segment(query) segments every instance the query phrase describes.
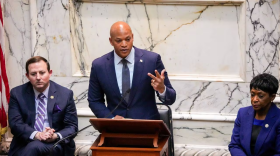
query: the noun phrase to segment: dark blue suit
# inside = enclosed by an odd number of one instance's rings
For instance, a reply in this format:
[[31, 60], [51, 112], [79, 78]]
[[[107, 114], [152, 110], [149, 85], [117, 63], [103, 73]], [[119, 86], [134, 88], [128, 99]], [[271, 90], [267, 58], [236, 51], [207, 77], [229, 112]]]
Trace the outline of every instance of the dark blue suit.
[[[280, 111], [273, 102], [264, 121], [264, 124], [258, 136], [255, 146], [255, 151], [254, 149], [255, 155], [253, 156], [280, 156]], [[229, 145], [229, 149], [232, 156], [252, 156], [250, 149], [251, 136], [252, 131], [253, 121], [255, 114], [252, 106], [248, 106], [250, 107], [241, 108], [238, 112], [237, 118], [236, 118], [232, 136], [231, 141]], [[265, 127], [266, 123], [268, 126], [267, 128]]]
[[[35, 130], [34, 128], [36, 111], [35, 104], [35, 96], [32, 84], [29, 82], [20, 86], [13, 88], [10, 93], [10, 98], [8, 114], [9, 124], [11, 131], [14, 136], [10, 146], [9, 156], [16, 155], [22, 155], [21, 153], [24, 149], [30, 147], [33, 143], [35, 147], [37, 145], [45, 145], [39, 141], [34, 141], [29, 138], [30, 136]], [[48, 120], [51, 128], [55, 129], [55, 132], [59, 132], [63, 138], [77, 131], [78, 129], [78, 122], [76, 109], [75, 104], [73, 98], [73, 92], [70, 90], [55, 83], [50, 80], [50, 85], [49, 89], [47, 106]], [[64, 155], [74, 155], [75, 148], [75, 144], [73, 138], [72, 138], [65, 141], [65, 144], [61, 146], [64, 151]], [[54, 106], [58, 106], [61, 110], [57, 111]], [[50, 144], [45, 144], [49, 147], [54, 143]], [[49, 97], [53, 96], [53, 98]]]
[[[122, 116], [126, 118], [139, 119], [159, 119], [159, 114], [156, 105], [155, 92], [151, 84], [151, 78], [146, 74], [151, 73], [155, 75], [155, 70], [158, 70], [160, 74], [164, 67], [160, 55], [155, 53], [140, 49], [134, 47], [135, 51], [135, 60], [133, 77], [129, 100], [128, 102], [124, 101], [114, 112], [113, 115], [108, 116], [108, 118], [112, 118], [116, 115]], [[98, 118], [102, 118], [106, 116], [111, 111], [115, 108], [121, 99], [121, 94], [117, 82], [115, 69], [114, 62], [114, 51], [106, 54], [101, 57], [94, 60], [92, 64], [88, 94], [89, 106], [93, 112]], [[165, 78], [164, 83], [166, 87], [166, 95], [164, 101], [165, 104], [169, 105], [173, 104], [176, 98], [176, 93], [174, 89], [173, 89], [167, 76], [167, 74], [165, 71]], [[106, 108], [105, 104], [104, 93], [106, 96], [106, 101], [108, 106]]]

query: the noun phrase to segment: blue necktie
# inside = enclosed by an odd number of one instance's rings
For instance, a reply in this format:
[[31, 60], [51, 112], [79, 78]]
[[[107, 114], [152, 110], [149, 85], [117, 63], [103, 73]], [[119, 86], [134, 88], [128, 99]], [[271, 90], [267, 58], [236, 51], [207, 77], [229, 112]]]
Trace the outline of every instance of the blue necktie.
[[44, 100], [45, 96], [44, 94], [40, 93], [38, 96], [39, 101], [37, 109], [37, 113], [38, 113], [34, 128], [35, 128], [35, 130], [42, 132], [44, 127], [45, 114], [46, 114], [45, 104]]
[[130, 89], [130, 74], [129, 69], [127, 65], [127, 61], [128, 62], [126, 59], [122, 59], [123, 66], [122, 71], [122, 96], [125, 96], [124, 100], [128, 103], [129, 97], [129, 93], [125, 93]]

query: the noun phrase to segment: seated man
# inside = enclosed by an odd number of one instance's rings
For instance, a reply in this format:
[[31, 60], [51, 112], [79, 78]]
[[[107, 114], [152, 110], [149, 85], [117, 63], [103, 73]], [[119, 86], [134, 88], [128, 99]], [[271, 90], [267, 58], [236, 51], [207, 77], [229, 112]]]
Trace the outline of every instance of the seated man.
[[[14, 136], [10, 146], [9, 156], [34, 156], [49, 155], [51, 149], [55, 142], [78, 131], [78, 123], [77, 114], [72, 91], [66, 88], [61, 86], [54, 82], [49, 80], [52, 73], [52, 71], [48, 62], [44, 57], [36, 56], [29, 59], [26, 63], [26, 76], [30, 81], [12, 89], [10, 93], [10, 98], [8, 114], [9, 125], [11, 129], [11, 132]], [[65, 140], [63, 144], [57, 146], [53, 151], [53, 155], [63, 155], [67, 156], [74, 155], [75, 145], [73, 138]]]

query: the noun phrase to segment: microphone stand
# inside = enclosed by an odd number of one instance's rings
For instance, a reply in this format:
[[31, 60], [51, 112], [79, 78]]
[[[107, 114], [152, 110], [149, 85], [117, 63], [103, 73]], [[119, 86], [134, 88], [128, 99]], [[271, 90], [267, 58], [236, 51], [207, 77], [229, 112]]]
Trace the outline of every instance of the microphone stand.
[[[76, 135], [82, 131], [92, 126], [91, 124], [74, 133], [56, 142], [52, 147], [50, 151], [50, 156], [53, 156], [53, 150], [58, 144], [67, 139]], [[103, 118], [106, 118], [114, 112], [119, 106], [123, 101], [124, 99], [130, 91], [130, 89], [128, 89], [122, 97], [120, 101], [116, 107], [109, 113]]]
[[130, 89], [129, 89], [125, 92], [124, 97], [123, 95], [120, 101], [116, 107], [109, 113], [103, 118], [106, 118], [112, 114], [119, 106], [123, 101], [124, 99], [130, 91]]

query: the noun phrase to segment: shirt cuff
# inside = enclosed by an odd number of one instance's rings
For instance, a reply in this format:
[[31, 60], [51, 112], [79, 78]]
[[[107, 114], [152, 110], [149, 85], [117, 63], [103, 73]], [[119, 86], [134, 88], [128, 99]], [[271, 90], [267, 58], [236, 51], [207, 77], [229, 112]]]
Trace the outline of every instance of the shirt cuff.
[[165, 88], [163, 93], [157, 92], [159, 93], [159, 97], [162, 99], [166, 98], [165, 97], [166, 91], [166, 86], [164, 86]]
[[166, 86], [164, 86], [164, 90], [163, 93], [158, 92], [160, 100], [161, 99], [165, 99]]
[[30, 136], [31, 141], [32, 140], [35, 140], [35, 137], [34, 139], [35, 135], [39, 132], [38, 131], [34, 131]]
[[61, 134], [59, 132], [55, 133], [60, 136], [60, 140], [61, 139], [63, 138]]

